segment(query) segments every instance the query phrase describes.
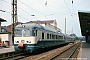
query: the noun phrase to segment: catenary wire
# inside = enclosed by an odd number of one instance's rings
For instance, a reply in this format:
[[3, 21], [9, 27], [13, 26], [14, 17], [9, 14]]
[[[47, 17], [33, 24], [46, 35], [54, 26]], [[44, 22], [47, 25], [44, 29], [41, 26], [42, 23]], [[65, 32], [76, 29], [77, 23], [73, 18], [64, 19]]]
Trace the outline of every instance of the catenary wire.
[[66, 6], [68, 10], [72, 17], [72, 14], [68, 7], [68, 6], [65, 0], [64, 1]]
[[[27, 19], [17, 14], [17, 16], [25, 20], [30, 20], [28, 19]], [[3, 0], [1, 1], [11, 4], [10, 2]], [[13, 14], [9, 12], [4, 10], [5, 11], [2, 11], [10, 14]], [[22, 9], [24, 12], [26, 11]], [[28, 13], [30, 15], [27, 11], [26, 13]], [[21, 9], [20, 6], [19, 8]]]
[[41, 13], [37, 11], [31, 7], [19, 0], [18, 1], [20, 2], [31, 9], [38, 13], [47, 18], [46, 16], [45, 16]]
[[[18, 1], [20, 2], [33, 10], [47, 18], [47, 17], [42, 14], [31, 7], [19, 0]], [[29, 15], [32, 16], [30, 14], [21, 8], [19, 6], [19, 9], [23, 10], [25, 12]], [[2, 0], [2, 1], [7, 3], [11, 4], [13, 3], [7, 2], [9, 1]], [[18, 14], [18, 16], [19, 16], [19, 15]]]

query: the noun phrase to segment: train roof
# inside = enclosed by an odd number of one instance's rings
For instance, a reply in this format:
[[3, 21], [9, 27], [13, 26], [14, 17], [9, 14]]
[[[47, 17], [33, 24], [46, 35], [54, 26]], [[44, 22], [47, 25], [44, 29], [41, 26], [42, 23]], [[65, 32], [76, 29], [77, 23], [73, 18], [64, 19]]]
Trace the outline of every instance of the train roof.
[[74, 38], [72, 36], [65, 34], [64, 35], [64, 36], [70, 38]]
[[34, 23], [26, 24], [22, 23], [18, 25], [17, 24], [16, 29], [17, 27], [21, 27], [30, 28], [37, 27], [41, 28], [42, 27], [38, 24]]
[[22, 28], [20, 27], [29, 28], [33, 28], [34, 27], [46, 30], [53, 32], [54, 32], [59, 35], [64, 36], [64, 34], [60, 32], [56, 31], [58, 30], [53, 30], [53, 29], [48, 27], [44, 27], [38, 24], [34, 23], [29, 23], [31, 24], [20, 24], [15, 27], [18, 28]]
[[16, 28], [20, 27], [31, 28], [35, 27], [40, 28], [51, 31], [56, 32], [58, 31], [52, 29], [48, 27], [44, 27], [38, 24], [34, 23], [29, 23], [31, 24], [20, 24], [16, 26]]

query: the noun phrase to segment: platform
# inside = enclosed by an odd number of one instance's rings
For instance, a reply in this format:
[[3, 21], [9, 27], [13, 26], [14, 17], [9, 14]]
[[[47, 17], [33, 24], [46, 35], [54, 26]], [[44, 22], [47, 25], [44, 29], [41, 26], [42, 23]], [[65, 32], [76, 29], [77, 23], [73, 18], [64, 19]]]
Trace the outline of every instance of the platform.
[[14, 47], [9, 47], [11, 48], [0, 48], [0, 54], [4, 53], [13, 52], [14, 51]]
[[90, 43], [86, 43], [86, 41], [82, 41], [82, 46], [80, 50], [78, 60], [90, 60]]

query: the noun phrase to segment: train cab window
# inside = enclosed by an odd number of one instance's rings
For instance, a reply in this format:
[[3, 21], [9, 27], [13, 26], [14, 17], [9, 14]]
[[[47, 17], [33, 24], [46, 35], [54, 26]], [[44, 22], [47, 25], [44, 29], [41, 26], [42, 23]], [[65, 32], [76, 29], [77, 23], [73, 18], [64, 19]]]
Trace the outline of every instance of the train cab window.
[[47, 39], [49, 39], [49, 34], [47, 34]]
[[37, 35], [37, 29], [36, 31], [36, 37]]
[[44, 39], [44, 33], [42, 31], [42, 39]]
[[21, 37], [22, 35], [22, 30], [20, 29], [15, 29], [15, 32], [14, 30], [15, 37]]
[[34, 30], [34, 36], [37, 36], [37, 30]]
[[30, 36], [30, 31], [26, 29], [25, 30], [21, 30], [23, 31], [23, 35], [24, 37], [29, 36]]
[[15, 37], [25, 37], [30, 36], [30, 32], [29, 29], [25, 29], [19, 28], [20, 29], [15, 29], [15, 33], [14, 31]]

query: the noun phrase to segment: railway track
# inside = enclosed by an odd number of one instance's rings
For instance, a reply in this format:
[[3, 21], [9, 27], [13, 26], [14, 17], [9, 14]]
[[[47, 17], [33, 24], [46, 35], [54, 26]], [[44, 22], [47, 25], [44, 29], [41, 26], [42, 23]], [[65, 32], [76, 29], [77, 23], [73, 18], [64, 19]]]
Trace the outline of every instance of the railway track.
[[[52, 60], [56, 58], [56, 56], [59, 56], [60, 54], [65, 52], [71, 49], [72, 47], [74, 50], [77, 49], [73, 46], [80, 46], [80, 42], [78, 43], [72, 44], [66, 45], [66, 46], [55, 49], [52, 50], [47, 52], [35, 55], [32, 55], [23, 59], [20, 60], [28, 60], [26, 59], [33, 60]], [[59, 59], [57, 60], [60, 60], [60, 58], [65, 59], [64, 58], [64, 57], [62, 58], [63, 57], [59, 57]], [[68, 53], [65, 53], [66, 56]], [[71, 57], [73, 55], [69, 56], [71, 55], [68, 56]], [[65, 57], [66, 59], [67, 58], [69, 57]], [[72, 55], [74, 53], [73, 51]], [[74, 47], [75, 48], [73, 48], [73, 47]]]
[[[80, 43], [76, 43], [74, 44], [69, 44], [62, 47], [56, 48], [52, 50], [46, 51], [41, 53], [35, 54], [24, 54], [26, 53], [15, 54], [14, 52], [10, 53], [8, 54], [10, 55], [6, 54], [8, 57], [5, 57], [5, 54], [3, 59], [2, 57], [2, 60], [4, 59], [7, 60], [54, 60], [58, 58], [59, 58], [60, 59], [59, 60], [61, 59], [60, 58], [65, 59], [63, 58], [67, 58], [69, 57], [60, 57], [62, 53], [63, 54], [66, 54], [61, 56], [66, 56], [64, 55], [68, 54], [71, 59], [71, 57], [72, 55], [71, 56], [67, 53], [65, 53], [65, 52], [70, 50], [71, 51], [70, 49], [72, 48], [73, 51], [73, 49], [76, 50], [74, 49], [75, 47], [73, 46], [79, 46]], [[73, 54], [75, 51], [74, 52], [71, 54]], [[79, 50], [79, 49], [78, 48], [78, 50]]]
[[76, 44], [73, 46], [58, 54], [50, 59], [51, 60], [72, 60], [72, 59], [76, 60], [77, 58], [78, 57], [73, 57], [74, 54], [78, 49], [80, 47], [80, 43]]
[[8, 53], [0, 54], [0, 60], [15, 60], [25, 58], [27, 55], [24, 53], [19, 53], [19, 54], [14, 52], [10, 52]]

